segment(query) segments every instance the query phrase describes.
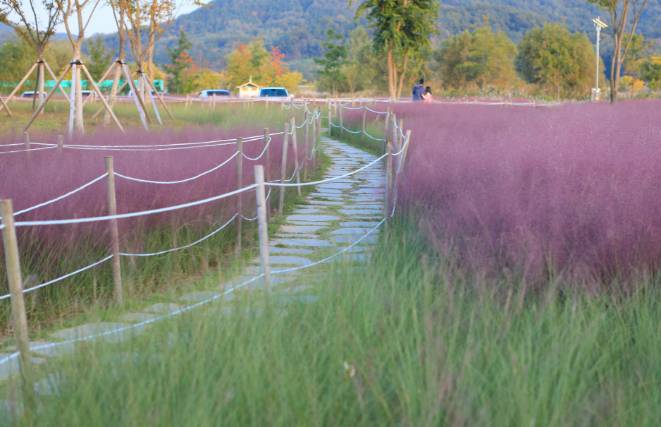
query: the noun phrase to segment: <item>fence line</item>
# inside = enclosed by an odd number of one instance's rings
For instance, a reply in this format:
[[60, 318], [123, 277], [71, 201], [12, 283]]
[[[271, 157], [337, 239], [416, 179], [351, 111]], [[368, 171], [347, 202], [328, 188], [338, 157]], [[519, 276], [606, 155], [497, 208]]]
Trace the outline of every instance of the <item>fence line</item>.
[[[201, 205], [243, 193], [258, 188], [256, 183], [226, 193], [187, 203], [161, 208], [129, 213], [82, 218], [15, 222], [13, 226], [20, 227], [74, 224], [113, 220], [151, 215]], [[30, 349], [36, 352], [73, 343], [95, 339], [139, 328], [187, 312], [221, 298], [260, 279], [265, 278], [265, 273], [260, 273], [221, 293], [199, 302], [186, 306], [164, 315], [134, 324], [99, 333], [64, 341], [34, 346]], [[269, 186], [268, 195], [264, 198], [268, 200], [271, 195], [273, 187], [293, 187], [312, 186], [334, 181], [354, 175], [373, 166], [389, 156], [401, 156], [404, 160], [409, 143], [410, 130], [405, 142], [396, 154], [389, 151], [372, 161], [348, 173], [320, 180], [300, 183], [291, 183], [300, 168], [304, 167], [306, 160], [313, 160], [304, 152], [304, 161], [294, 171], [290, 178], [270, 181], [259, 185]], [[381, 227], [395, 212], [396, 202], [390, 214], [385, 216], [372, 228], [351, 244], [320, 260], [296, 267], [272, 271], [271, 274], [283, 274], [306, 269], [328, 262], [352, 249]], [[150, 253], [131, 253], [119, 252], [120, 257], [142, 257], [155, 256], [190, 248], [212, 237], [227, 227], [239, 216], [245, 218], [242, 213], [238, 212], [224, 224], [197, 240], [186, 245]], [[85, 267], [60, 277], [25, 290], [22, 293], [30, 292], [58, 282], [95, 267], [113, 258], [112, 254]], [[241, 153], [236, 152], [233, 156], [213, 168], [193, 177], [177, 181], [151, 181], [114, 173], [121, 178], [148, 183], [171, 183], [188, 182], [210, 173], [226, 164]], [[65, 198], [108, 176], [107, 173], [66, 194], [18, 213], [23, 213]], [[318, 109], [314, 114], [310, 114], [303, 124], [292, 129], [288, 134], [294, 134], [295, 130], [311, 125], [322, 117]], [[272, 134], [267, 134], [268, 140], [262, 153], [256, 158], [247, 158], [251, 160], [259, 160], [269, 148]], [[0, 360], [0, 365], [19, 357], [19, 352], [15, 352]], [[318, 145], [314, 141], [310, 149], [313, 153]], [[317, 141], [317, 133], [313, 132], [312, 140]], [[399, 176], [401, 162], [394, 175]], [[0, 297], [0, 300], [7, 299], [9, 295]], [[5, 229], [4, 225], [0, 223], [0, 230]], [[330, 128], [334, 126], [329, 117]], [[260, 190], [264, 200], [263, 186]], [[282, 135], [286, 132], [279, 132], [278, 135]], [[307, 103], [303, 106], [307, 111]], [[261, 134], [258, 139], [264, 139]], [[260, 223], [260, 228], [265, 224]], [[393, 164], [389, 160], [388, 165]], [[260, 221], [264, 222], [263, 216]]]

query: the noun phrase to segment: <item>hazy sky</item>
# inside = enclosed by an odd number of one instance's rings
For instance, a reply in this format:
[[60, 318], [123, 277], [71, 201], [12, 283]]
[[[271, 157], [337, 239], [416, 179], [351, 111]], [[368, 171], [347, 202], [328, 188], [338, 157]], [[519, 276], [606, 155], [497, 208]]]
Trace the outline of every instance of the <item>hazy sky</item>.
[[[88, 27], [86, 35], [88, 36], [99, 33], [112, 33], [116, 32], [116, 27], [111, 8], [102, 2], [96, 9]], [[180, 1], [176, 11], [176, 16], [188, 13], [196, 9], [199, 6], [194, 6], [192, 1], [186, 1], [182, 2]], [[57, 28], [57, 32], [65, 32], [64, 27], [61, 23]]]

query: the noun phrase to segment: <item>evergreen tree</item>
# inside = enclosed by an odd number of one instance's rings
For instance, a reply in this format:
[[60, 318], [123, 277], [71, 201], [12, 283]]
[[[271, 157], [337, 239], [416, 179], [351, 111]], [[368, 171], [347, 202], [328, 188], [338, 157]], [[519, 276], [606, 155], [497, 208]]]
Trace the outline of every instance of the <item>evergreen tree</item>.
[[318, 74], [319, 78], [319, 87], [323, 90], [329, 90], [333, 95], [345, 89], [346, 85], [346, 80], [341, 68], [346, 64], [347, 56], [347, 50], [343, 37], [332, 29], [328, 29], [325, 40], [323, 44], [324, 54], [322, 58], [315, 59], [315, 63], [319, 65], [321, 68]]
[[187, 77], [187, 71], [192, 67], [193, 63], [192, 59], [188, 51], [193, 47], [182, 28], [180, 32], [177, 44], [174, 48], [167, 50], [170, 58], [170, 63], [164, 67], [170, 76], [169, 85], [170, 92], [183, 94], [188, 93], [192, 90], [193, 86], [192, 82]]

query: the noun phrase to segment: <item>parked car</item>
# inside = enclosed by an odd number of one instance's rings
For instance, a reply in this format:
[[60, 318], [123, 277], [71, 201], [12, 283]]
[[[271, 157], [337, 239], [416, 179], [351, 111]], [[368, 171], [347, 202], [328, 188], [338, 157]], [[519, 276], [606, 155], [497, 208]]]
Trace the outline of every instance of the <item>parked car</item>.
[[208, 90], [203, 90], [199, 93], [199, 97], [205, 98], [208, 97], [214, 97], [218, 96], [225, 97], [231, 96], [231, 92], [229, 90], [223, 89], [206, 89]]
[[289, 98], [289, 94], [286, 88], [282, 87], [265, 87], [260, 89], [259, 97], [268, 97], [285, 98]]
[[[32, 98], [39, 95], [39, 93], [34, 91], [24, 91], [21, 95], [21, 97], [26, 98]], [[45, 92], [42, 96], [46, 96]], [[36, 95], [35, 94], [36, 92]]]

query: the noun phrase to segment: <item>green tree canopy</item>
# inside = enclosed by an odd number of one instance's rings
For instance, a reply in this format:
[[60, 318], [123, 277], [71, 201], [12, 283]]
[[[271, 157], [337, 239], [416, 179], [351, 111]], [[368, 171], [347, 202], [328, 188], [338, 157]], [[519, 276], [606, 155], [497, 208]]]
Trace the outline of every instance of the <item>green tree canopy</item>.
[[343, 71], [343, 67], [346, 63], [347, 59], [347, 48], [343, 37], [332, 29], [327, 30], [326, 39], [323, 43], [324, 52], [322, 57], [315, 59], [315, 63], [321, 67], [318, 73], [318, 85], [321, 90], [327, 90], [334, 94], [346, 90], [346, 79]]
[[103, 38], [99, 37], [94, 37], [87, 42], [88, 57], [87, 64], [88, 69], [93, 78], [97, 80], [101, 78], [103, 74], [110, 66], [113, 60], [113, 52], [106, 48]]
[[193, 65], [192, 59], [188, 51], [191, 49], [191, 44], [187, 37], [185, 32], [181, 29], [177, 45], [173, 48], [168, 50], [170, 58], [170, 64], [165, 66], [166, 72], [170, 75], [169, 86], [169, 91], [173, 93], [177, 93], [184, 94], [189, 93], [193, 90], [192, 82], [187, 78], [186, 73]]
[[373, 43], [375, 50], [382, 52], [385, 56], [387, 64], [389, 93], [392, 98], [399, 97], [404, 86], [417, 76], [413, 75], [415, 69], [420, 69], [421, 60], [428, 51], [430, 44], [430, 38], [436, 31], [436, 22], [438, 14], [439, 4], [437, 0], [363, 0], [359, 5], [356, 15], [366, 17], [373, 31]]
[[490, 91], [504, 92], [518, 86], [519, 81], [514, 64], [517, 53], [516, 47], [506, 34], [501, 32], [496, 33], [488, 25], [471, 32], [464, 32], [446, 40], [434, 55], [437, 62], [436, 74], [445, 89], [454, 90], [478, 90], [483, 93]]
[[542, 28], [536, 28], [526, 33], [519, 46], [519, 52], [517, 58], [517, 67], [521, 75], [527, 82], [535, 84], [544, 93], [560, 98], [584, 98], [589, 96], [594, 78], [595, 54], [592, 46], [586, 35], [577, 33], [570, 33], [567, 28], [559, 24], [547, 24]]

